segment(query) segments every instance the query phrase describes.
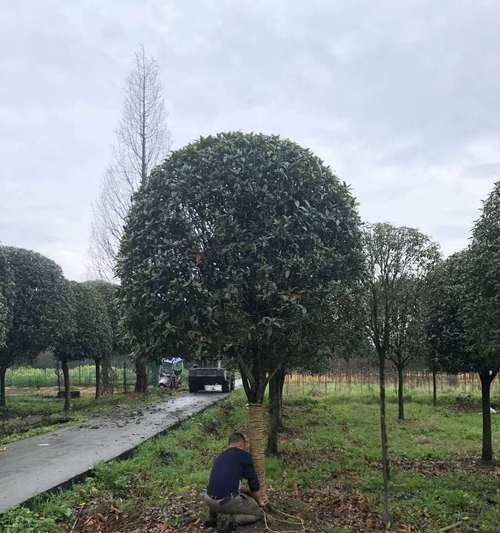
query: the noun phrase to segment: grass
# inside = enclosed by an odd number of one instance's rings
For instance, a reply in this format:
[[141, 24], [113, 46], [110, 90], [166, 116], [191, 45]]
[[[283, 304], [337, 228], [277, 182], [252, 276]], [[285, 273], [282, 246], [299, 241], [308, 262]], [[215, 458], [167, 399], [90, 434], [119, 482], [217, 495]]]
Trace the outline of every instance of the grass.
[[[211, 460], [223, 448], [228, 431], [246, 426], [245, 402], [241, 390], [225, 401], [196, 416], [165, 435], [146, 442], [131, 459], [100, 464], [85, 481], [69, 489], [36, 498], [29, 507], [20, 507], [0, 517], [0, 530], [6, 533], [71, 531], [78, 533], [97, 531], [121, 532], [144, 531], [201, 532], [199, 521], [203, 514], [200, 495], [207, 481]], [[271, 498], [281, 507], [305, 518], [309, 532], [319, 533], [377, 531], [382, 527], [378, 518], [381, 507], [380, 496], [382, 483], [378, 467], [379, 455], [378, 399], [372, 394], [353, 389], [322, 397], [315, 390], [307, 390], [304, 397], [290, 388], [285, 407], [285, 431], [281, 434], [282, 455], [268, 460], [268, 473]], [[407, 421], [398, 424], [396, 399], [391, 396], [388, 403], [389, 437], [392, 463], [391, 506], [395, 521], [392, 531], [420, 531], [434, 533], [451, 524], [460, 522], [453, 531], [492, 533], [497, 531], [500, 520], [500, 473], [498, 468], [483, 468], [476, 463], [481, 448], [481, 420], [478, 397], [449, 394], [440, 398], [438, 407], [433, 407], [427, 394], [413, 390], [407, 403]], [[500, 453], [498, 421], [494, 420], [494, 448]], [[498, 394], [492, 402], [500, 402]]]
[[[32, 388], [51, 387], [57, 386], [58, 382], [58, 378], [55, 369], [51, 368], [15, 367], [8, 369], [6, 375], [6, 386], [21, 388], [28, 387]], [[89, 386], [95, 385], [95, 365], [80, 365], [69, 370], [72, 387]], [[119, 386], [123, 381], [123, 368], [119, 367], [114, 369], [114, 381]], [[131, 369], [126, 369], [128, 384], [134, 383], [135, 379], [135, 372]], [[62, 384], [62, 372], [60, 378]]]

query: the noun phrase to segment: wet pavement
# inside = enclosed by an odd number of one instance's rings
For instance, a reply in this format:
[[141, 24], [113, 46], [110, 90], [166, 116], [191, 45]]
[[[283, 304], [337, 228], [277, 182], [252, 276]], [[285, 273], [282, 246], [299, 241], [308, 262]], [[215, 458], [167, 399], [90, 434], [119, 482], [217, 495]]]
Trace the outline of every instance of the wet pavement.
[[195, 394], [187, 394], [161, 402], [144, 406], [126, 416], [122, 415], [115, 418], [107, 417], [92, 419], [79, 426], [72, 426], [49, 433], [15, 442], [6, 446], [7, 450], [0, 452], [0, 513], [24, 502], [35, 496], [69, 482], [85, 474], [97, 463], [110, 460], [132, 452], [139, 444], [168, 429], [227, 396], [219, 392], [203, 392]]

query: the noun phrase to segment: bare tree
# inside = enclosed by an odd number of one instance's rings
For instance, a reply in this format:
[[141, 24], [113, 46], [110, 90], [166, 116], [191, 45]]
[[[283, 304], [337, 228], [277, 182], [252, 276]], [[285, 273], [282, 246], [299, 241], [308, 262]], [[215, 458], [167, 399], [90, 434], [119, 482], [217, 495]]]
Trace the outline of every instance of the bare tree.
[[113, 149], [113, 160], [103, 177], [98, 197], [93, 207], [93, 219], [91, 228], [89, 277], [110, 280], [114, 278], [114, 268], [124, 224], [133, 194], [153, 168], [167, 155], [170, 148], [170, 134], [167, 127], [164, 101], [159, 69], [156, 60], [147, 56], [143, 46], [135, 55], [135, 64], [126, 81], [123, 114], [116, 136], [116, 142]]

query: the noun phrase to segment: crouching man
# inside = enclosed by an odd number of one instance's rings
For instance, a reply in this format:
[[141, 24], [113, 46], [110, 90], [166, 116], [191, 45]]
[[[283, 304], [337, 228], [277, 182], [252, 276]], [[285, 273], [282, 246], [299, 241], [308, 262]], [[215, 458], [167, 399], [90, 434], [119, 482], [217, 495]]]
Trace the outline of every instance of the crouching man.
[[[228, 448], [215, 459], [212, 468], [206, 493], [204, 497], [210, 512], [210, 519], [204, 524], [208, 527], [216, 527], [217, 521], [217, 515], [227, 515], [224, 519], [223, 531], [232, 531], [236, 525], [243, 525], [253, 523], [263, 519], [263, 511], [255, 493], [259, 490], [259, 483], [250, 453], [246, 452], [247, 442], [245, 435], [240, 432], [234, 432], [229, 437]], [[249, 489], [248, 491], [240, 487], [241, 480], [247, 480]]]

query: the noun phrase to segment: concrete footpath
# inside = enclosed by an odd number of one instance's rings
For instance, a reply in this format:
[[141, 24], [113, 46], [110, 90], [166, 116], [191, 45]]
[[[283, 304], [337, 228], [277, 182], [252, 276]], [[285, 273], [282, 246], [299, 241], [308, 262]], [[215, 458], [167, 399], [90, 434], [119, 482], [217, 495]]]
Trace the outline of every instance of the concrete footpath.
[[187, 394], [162, 402], [143, 406], [128, 416], [92, 419], [80, 426], [74, 426], [15, 442], [6, 446], [7, 450], [0, 452], [0, 513], [20, 504], [33, 497], [70, 481], [86, 473], [99, 462], [108, 461], [133, 451], [139, 444], [164, 431], [227, 396], [218, 392], [206, 392], [195, 394]]

